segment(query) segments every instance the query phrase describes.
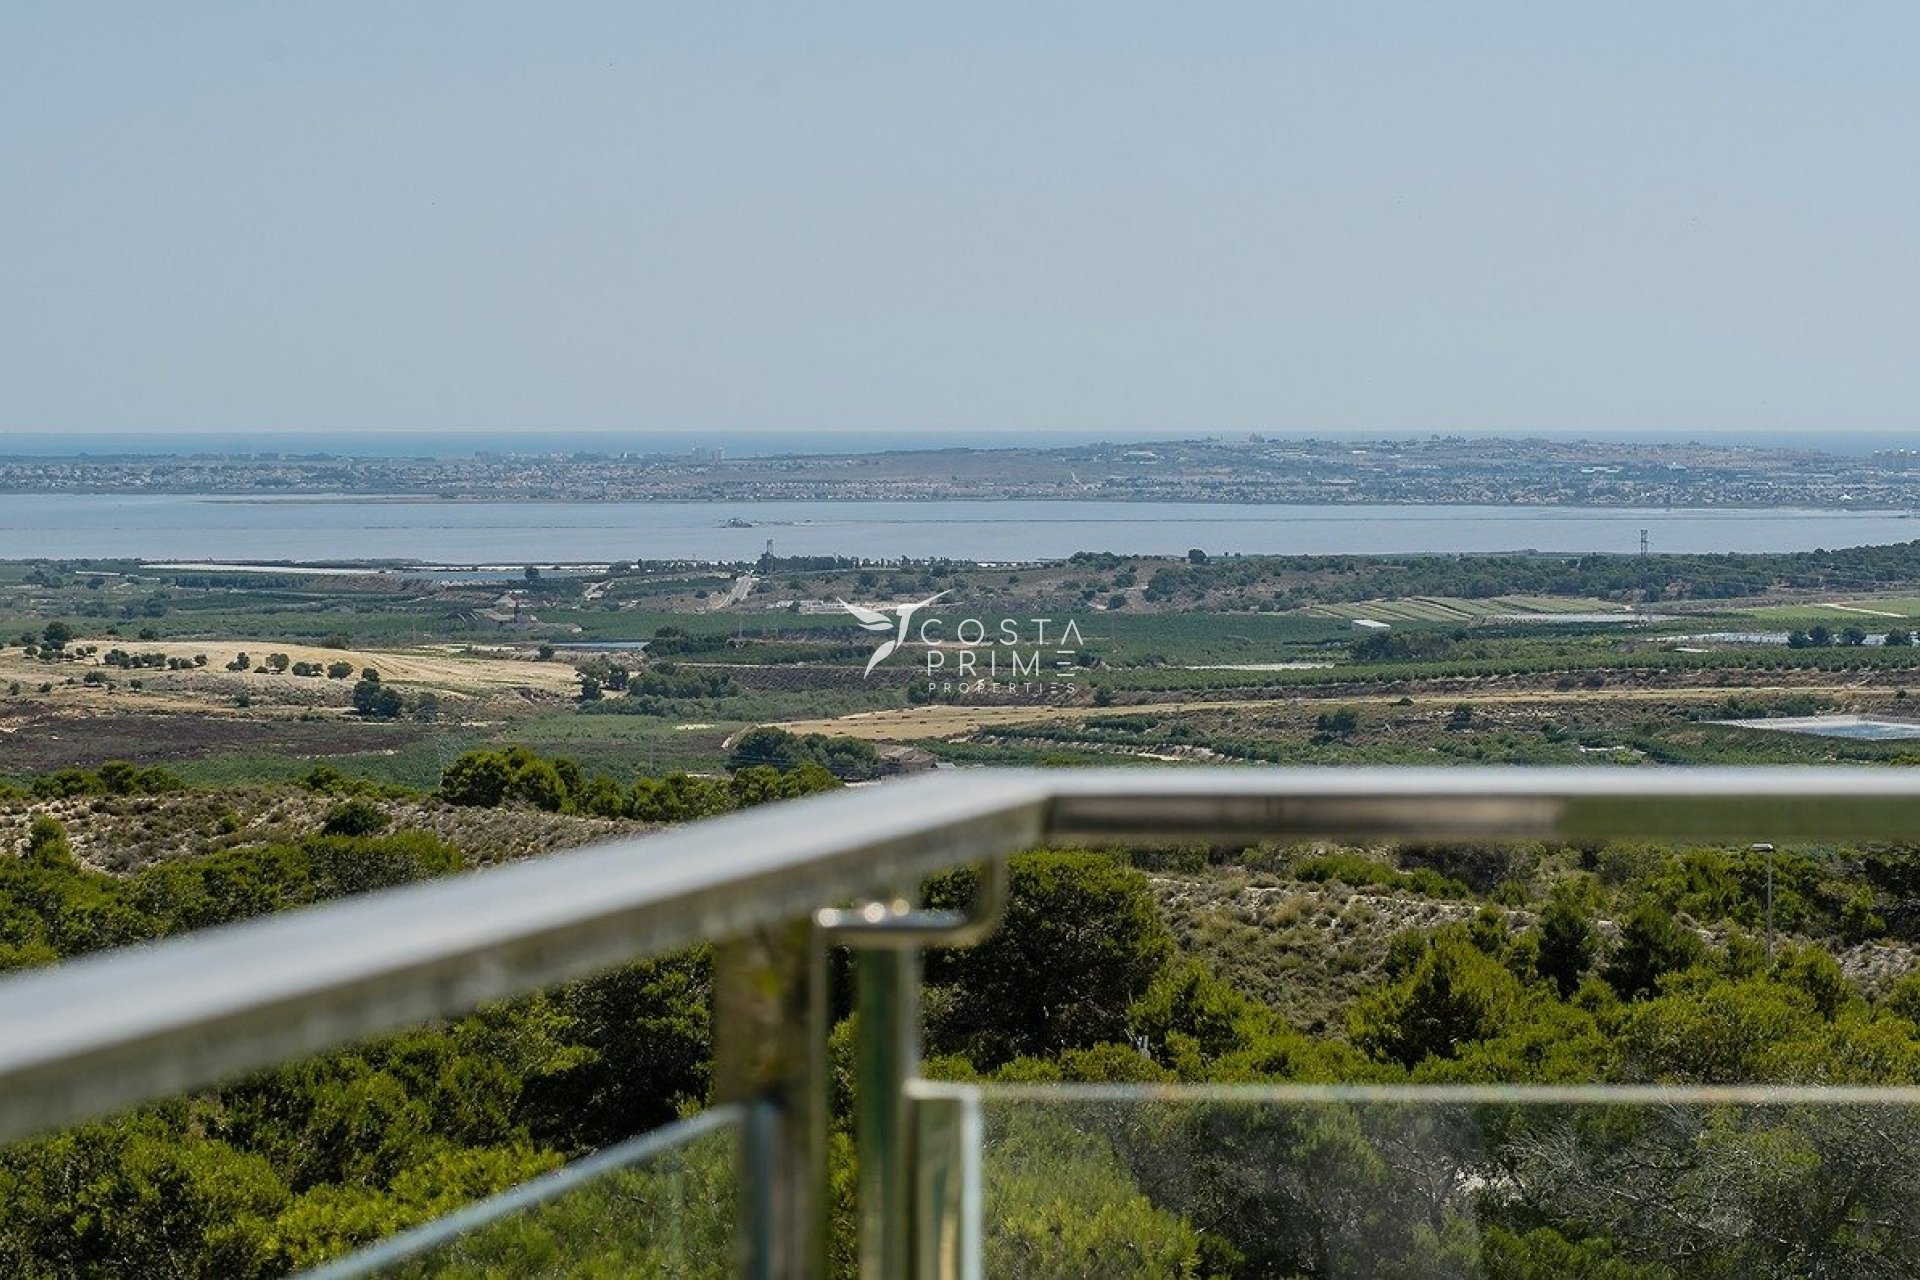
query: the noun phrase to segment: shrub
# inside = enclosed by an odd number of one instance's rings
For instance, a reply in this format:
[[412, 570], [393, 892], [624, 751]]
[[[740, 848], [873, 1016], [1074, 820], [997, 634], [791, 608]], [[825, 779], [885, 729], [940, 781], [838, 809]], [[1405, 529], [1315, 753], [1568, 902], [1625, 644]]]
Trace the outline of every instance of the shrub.
[[[1121, 1039], [1126, 1035], [1128, 1009], [1145, 995], [1172, 955], [1172, 939], [1155, 906], [1145, 875], [1109, 856], [1081, 851], [1031, 853], [1009, 861], [1009, 899], [1003, 925], [974, 948], [936, 952], [929, 959], [929, 1043], [938, 1052], [960, 1052], [983, 1066]], [[971, 902], [975, 892], [972, 873], [954, 873], [930, 882], [925, 899], [931, 907], [959, 909]]]
[[357, 714], [368, 719], [396, 719], [404, 709], [404, 700], [399, 692], [386, 686], [377, 679], [363, 679], [354, 686], [352, 693], [352, 705]]
[[321, 829], [323, 835], [336, 836], [368, 836], [383, 829], [388, 823], [388, 817], [380, 808], [364, 800], [355, 798], [336, 806], [327, 813]]

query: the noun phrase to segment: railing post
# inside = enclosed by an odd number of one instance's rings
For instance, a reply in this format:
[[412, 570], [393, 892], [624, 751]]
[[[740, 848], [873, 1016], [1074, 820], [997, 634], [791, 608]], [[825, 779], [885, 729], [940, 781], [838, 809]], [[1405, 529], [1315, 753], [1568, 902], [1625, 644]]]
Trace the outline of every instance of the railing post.
[[715, 1100], [747, 1105], [737, 1164], [739, 1180], [738, 1272], [751, 1280], [823, 1280], [825, 1272], [824, 1002], [817, 988], [811, 920], [756, 931], [716, 947], [714, 969]]
[[919, 1071], [919, 950], [915, 948], [856, 951], [857, 1011], [856, 1066], [854, 1098], [859, 1190], [858, 1270], [863, 1280], [894, 1280], [907, 1275], [913, 1230], [911, 1120], [905, 1086]]
[[912, 1276], [917, 1280], [980, 1280], [984, 1263], [983, 1181], [981, 1167], [984, 1132], [978, 1089], [961, 1088], [940, 1096], [922, 1097], [913, 1102], [915, 1168], [913, 1201], [916, 1220]]
[[861, 1280], [890, 1280], [907, 1275], [923, 1253], [914, 1240], [925, 1218], [916, 1203], [917, 1161], [913, 1105], [905, 1092], [920, 1066], [920, 959], [923, 945], [971, 945], [997, 926], [1007, 899], [1007, 867], [1002, 858], [976, 869], [975, 900], [970, 914], [914, 909], [909, 891], [852, 909], [827, 908], [815, 913], [821, 941], [842, 943], [855, 952], [857, 1030], [855, 1049], [855, 1137], [858, 1166], [858, 1255]]

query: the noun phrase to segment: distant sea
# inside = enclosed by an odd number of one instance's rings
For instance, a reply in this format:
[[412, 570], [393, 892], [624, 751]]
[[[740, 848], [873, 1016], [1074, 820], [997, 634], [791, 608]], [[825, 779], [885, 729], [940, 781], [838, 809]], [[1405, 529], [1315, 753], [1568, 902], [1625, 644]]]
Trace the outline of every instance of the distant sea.
[[0, 559], [145, 557], [154, 560], [258, 561], [407, 560], [452, 564], [543, 564], [645, 559], [751, 561], [772, 541], [776, 554], [1009, 561], [1060, 558], [1082, 550], [1137, 554], [1258, 554], [1477, 553], [1511, 551], [1634, 553], [1645, 528], [1652, 549], [1665, 552], [1793, 551], [1920, 540], [1920, 521], [1902, 513], [1817, 510], [1650, 510], [1492, 506], [1307, 506], [1073, 501], [647, 502], [576, 503], [209, 497], [186, 495], [0, 494]]
[[[795, 431], [787, 432], [659, 431], [393, 432], [129, 432], [65, 433], [21, 431], [0, 432], [0, 457], [101, 456], [277, 453], [289, 455], [462, 458], [477, 454], [632, 453], [673, 455], [720, 448], [733, 457], [962, 448], [1056, 447], [1214, 438], [1244, 441], [1249, 433], [1169, 429], [1149, 431], [969, 431], [904, 429], [899, 431]], [[1807, 431], [1799, 432], [1701, 431], [1534, 432], [1449, 430], [1445, 431], [1275, 431], [1263, 433], [1270, 439], [1420, 439], [1436, 434], [1510, 438], [1531, 435], [1555, 439], [1641, 444], [1698, 442], [1821, 451], [1844, 456], [1920, 447], [1920, 432]]]

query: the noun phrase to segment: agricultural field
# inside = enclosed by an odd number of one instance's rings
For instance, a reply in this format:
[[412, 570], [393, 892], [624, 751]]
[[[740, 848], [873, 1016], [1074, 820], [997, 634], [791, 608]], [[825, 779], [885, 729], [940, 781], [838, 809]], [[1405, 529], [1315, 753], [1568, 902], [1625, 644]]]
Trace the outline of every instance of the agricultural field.
[[1629, 614], [1631, 610], [1615, 602], [1580, 597], [1500, 596], [1483, 599], [1414, 596], [1400, 599], [1314, 605], [1304, 611], [1310, 615], [1352, 620], [1369, 619], [1392, 622], [1469, 623], [1488, 618], [1511, 619], [1528, 615], [1583, 614]]
[[[1784, 707], [1900, 717], [1906, 687], [1920, 688], [1920, 647], [1845, 646], [1850, 620], [1878, 634], [1920, 614], [1920, 597], [1894, 583], [1920, 565], [1904, 547], [1824, 557], [1689, 557], [1564, 561], [1526, 557], [1141, 559], [1091, 553], [1036, 567], [769, 560], [757, 566], [626, 565], [476, 579], [367, 571], [308, 577], [265, 566], [239, 573], [147, 569], [132, 561], [0, 565], [0, 778], [124, 757], [169, 765], [208, 783], [295, 778], [321, 760], [380, 782], [425, 786], [463, 749], [523, 743], [613, 770], [716, 772], [756, 725], [897, 746], [956, 764], [1146, 761], [1191, 763], [1500, 760], [1609, 764], [1665, 760], [1904, 759], [1898, 745], [1808, 741], [1707, 726]], [[1074, 622], [1074, 651], [1044, 689], [941, 684], [935, 652], [912, 635], [887, 662], [866, 670], [880, 640], [839, 604], [878, 608], [945, 592], [960, 616]], [[1816, 626], [1833, 634], [1827, 647], [1719, 643], [1700, 636]], [[1383, 594], [1368, 588], [1421, 581], [1475, 588]], [[1724, 584], [1744, 574], [1758, 593], [1727, 600]], [[1152, 729], [1114, 729], [1114, 717], [1148, 717]], [[1355, 629], [1361, 617], [1388, 623], [1386, 633]]]
[[1853, 622], [1870, 629], [1899, 623], [1920, 621], [1920, 596], [1885, 595], [1851, 599], [1842, 601], [1808, 601], [1788, 605], [1764, 606], [1745, 611], [1747, 616], [1758, 622], [1782, 625], [1806, 625], [1817, 622], [1839, 627]]

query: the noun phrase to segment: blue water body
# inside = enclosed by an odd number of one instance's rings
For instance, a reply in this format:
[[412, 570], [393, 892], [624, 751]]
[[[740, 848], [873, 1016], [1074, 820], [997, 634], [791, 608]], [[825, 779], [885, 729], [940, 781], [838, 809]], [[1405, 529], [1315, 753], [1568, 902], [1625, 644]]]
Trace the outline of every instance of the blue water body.
[[1644, 527], [1654, 550], [1666, 552], [1791, 551], [1920, 540], [1920, 522], [1901, 513], [1791, 510], [1660, 510], [1447, 506], [1316, 506], [1046, 501], [726, 502], [544, 503], [214, 498], [183, 495], [0, 495], [0, 559], [107, 557], [230, 561], [380, 559], [492, 565], [645, 559], [752, 560], [771, 538], [777, 554], [1011, 560], [1060, 558], [1085, 549], [1134, 554], [1181, 554], [1194, 547], [1212, 554], [1469, 553], [1516, 551], [1632, 553]]
[[1720, 721], [1712, 722], [1737, 727], [1863, 741], [1895, 741], [1920, 739], [1920, 723], [1887, 720], [1847, 715], [1817, 717]]

